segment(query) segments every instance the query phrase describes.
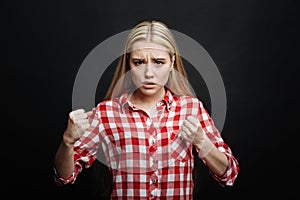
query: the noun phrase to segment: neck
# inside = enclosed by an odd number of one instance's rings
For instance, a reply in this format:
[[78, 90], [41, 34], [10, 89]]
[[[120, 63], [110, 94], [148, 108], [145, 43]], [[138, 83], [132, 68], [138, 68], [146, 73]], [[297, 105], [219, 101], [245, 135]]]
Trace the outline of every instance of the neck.
[[163, 86], [156, 94], [150, 95], [146, 95], [144, 94], [139, 90], [138, 89], [133, 92], [130, 98], [130, 100], [133, 104], [141, 106], [152, 106], [158, 102], [159, 101], [163, 99], [165, 95], [165, 90]]

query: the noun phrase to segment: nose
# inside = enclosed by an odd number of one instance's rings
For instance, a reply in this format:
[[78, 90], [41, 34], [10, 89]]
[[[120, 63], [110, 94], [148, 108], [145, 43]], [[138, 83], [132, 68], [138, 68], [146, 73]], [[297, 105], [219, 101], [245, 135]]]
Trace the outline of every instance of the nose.
[[147, 63], [145, 67], [145, 78], [149, 79], [154, 77], [153, 71], [152, 67], [153, 67], [151, 63]]

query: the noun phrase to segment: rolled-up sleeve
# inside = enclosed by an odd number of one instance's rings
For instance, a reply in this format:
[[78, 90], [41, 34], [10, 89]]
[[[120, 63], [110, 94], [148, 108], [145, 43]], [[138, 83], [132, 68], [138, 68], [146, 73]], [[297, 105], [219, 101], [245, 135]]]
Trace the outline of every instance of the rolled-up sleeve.
[[82, 170], [84, 168], [89, 168], [93, 163], [96, 160], [98, 151], [100, 144], [99, 131], [99, 124], [101, 124], [99, 114], [96, 109], [94, 109], [92, 114], [89, 119], [90, 127], [91, 128], [87, 129], [79, 140], [75, 142], [74, 147], [74, 171], [70, 177], [66, 178], [60, 177], [54, 165], [53, 169], [54, 167], [54, 180], [56, 184], [56, 185], [61, 186], [70, 183], [70, 184], [74, 184], [78, 175]]
[[[219, 176], [211, 171], [210, 172], [213, 177], [214, 178], [218, 181], [220, 185], [225, 186], [225, 185], [229, 186], [233, 185], [236, 179], [239, 172], [239, 164], [237, 160], [233, 154], [230, 148], [227, 143], [225, 143], [214, 123], [212, 119], [205, 108], [203, 106], [201, 102], [199, 100], [199, 111], [198, 116], [204, 132], [214, 145], [222, 152], [226, 155], [228, 162], [228, 166], [226, 170], [223, 175]], [[206, 162], [202, 159], [204, 163]], [[200, 159], [200, 154], [199, 157]]]

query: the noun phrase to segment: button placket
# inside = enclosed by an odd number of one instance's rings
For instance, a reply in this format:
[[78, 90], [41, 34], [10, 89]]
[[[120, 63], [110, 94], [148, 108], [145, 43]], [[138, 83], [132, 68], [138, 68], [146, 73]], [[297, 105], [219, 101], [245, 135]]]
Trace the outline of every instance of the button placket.
[[152, 134], [149, 138], [149, 145], [153, 146], [156, 145], [156, 140], [154, 136]]
[[155, 177], [151, 177], [150, 180], [150, 184], [156, 184], [157, 182], [156, 178]]
[[157, 191], [158, 193], [157, 184], [158, 180], [157, 180], [158, 178], [155, 173], [151, 175], [150, 178], [150, 189], [149, 194], [150, 192], [150, 197], [153, 198], [157, 197]]
[[147, 128], [151, 128], [153, 126], [152, 121], [149, 116], [146, 120], [146, 122]]

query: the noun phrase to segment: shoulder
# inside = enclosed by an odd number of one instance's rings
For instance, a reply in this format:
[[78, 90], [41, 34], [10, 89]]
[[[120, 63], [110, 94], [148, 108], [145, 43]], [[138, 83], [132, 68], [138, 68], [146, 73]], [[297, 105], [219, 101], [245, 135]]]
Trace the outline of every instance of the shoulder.
[[113, 98], [115, 99], [104, 100], [98, 103], [96, 107], [96, 109], [102, 111], [100, 110], [105, 110], [116, 109], [120, 107], [120, 99], [118, 98]]

